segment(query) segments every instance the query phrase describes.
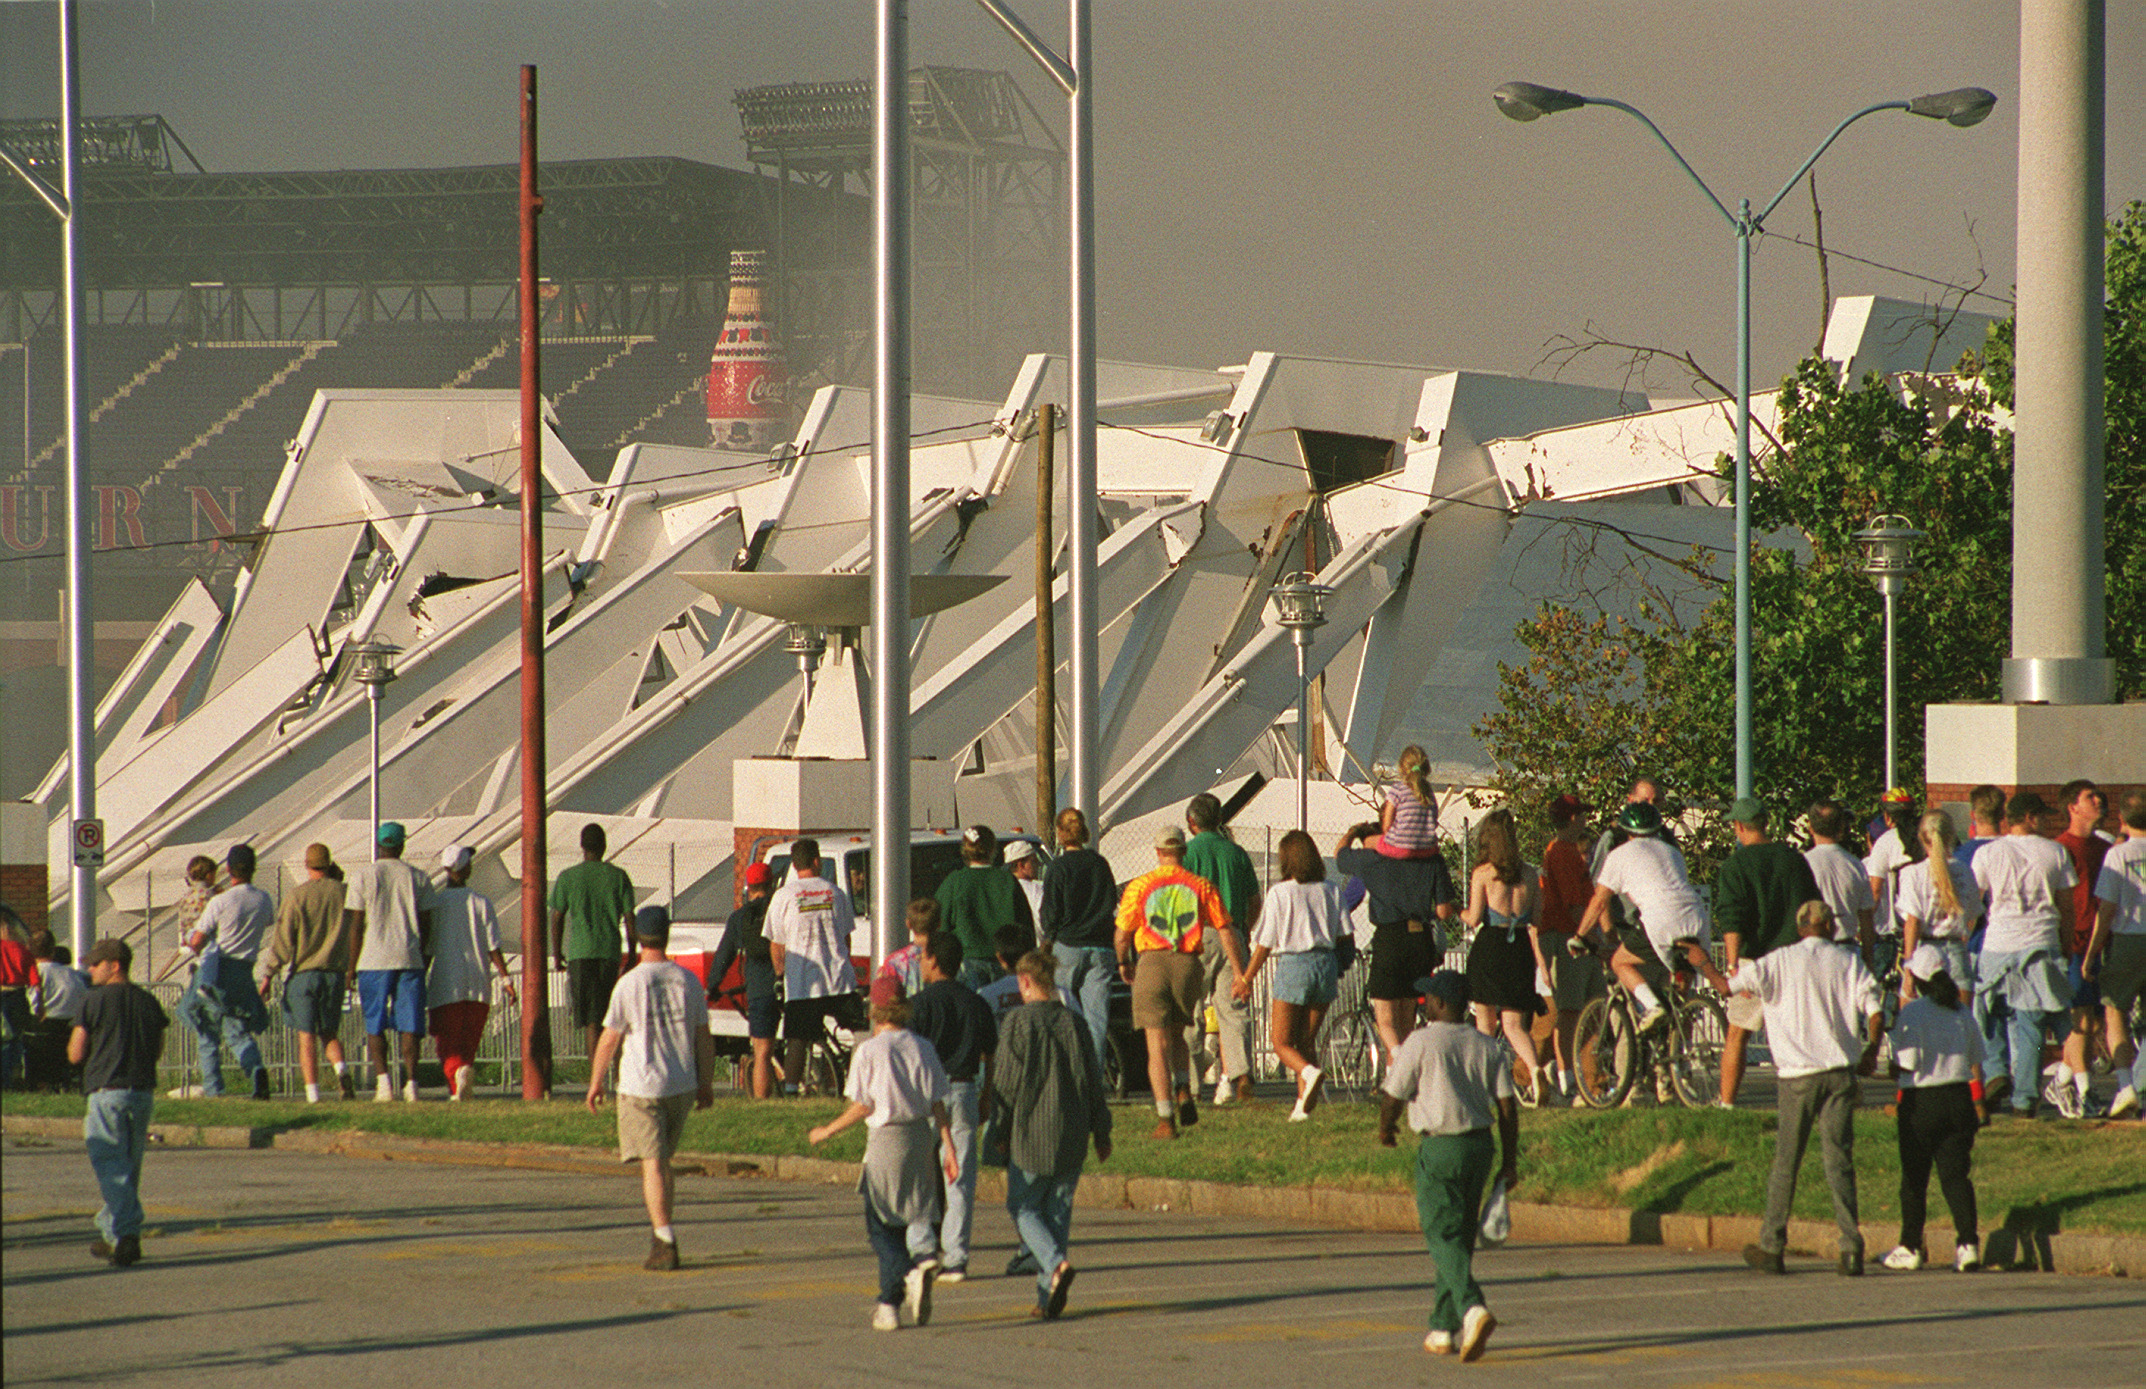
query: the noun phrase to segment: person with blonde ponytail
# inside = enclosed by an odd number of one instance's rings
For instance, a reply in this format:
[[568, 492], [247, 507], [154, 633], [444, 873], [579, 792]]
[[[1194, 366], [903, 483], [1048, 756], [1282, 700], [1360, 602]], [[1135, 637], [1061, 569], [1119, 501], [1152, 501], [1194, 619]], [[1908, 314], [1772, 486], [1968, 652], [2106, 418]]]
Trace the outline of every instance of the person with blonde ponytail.
[[1437, 838], [1438, 818], [1435, 795], [1428, 774], [1428, 757], [1422, 746], [1409, 745], [1400, 756], [1397, 780], [1384, 788], [1379, 836], [1374, 845], [1378, 853], [1390, 858], [1424, 859], [1438, 856]]
[[[1902, 869], [1899, 878], [1899, 898], [1903, 924], [1902, 953], [1911, 955], [1920, 943], [1935, 946], [1944, 958], [1944, 969], [1963, 995], [1972, 996], [1976, 979], [1974, 960], [1967, 943], [1983, 910], [1982, 896], [1971, 869], [1954, 857], [1960, 841], [1948, 813], [1933, 809], [1921, 816], [1916, 832], [1926, 855]], [[1915, 975], [1903, 970], [1901, 997], [1912, 1000], [1916, 995]]]

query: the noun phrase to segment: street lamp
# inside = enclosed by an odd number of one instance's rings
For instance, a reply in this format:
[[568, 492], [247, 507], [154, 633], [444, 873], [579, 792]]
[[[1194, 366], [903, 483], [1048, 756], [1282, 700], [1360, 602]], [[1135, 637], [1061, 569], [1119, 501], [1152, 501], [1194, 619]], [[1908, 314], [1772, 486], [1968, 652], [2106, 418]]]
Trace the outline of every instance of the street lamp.
[[370, 815], [373, 843], [377, 845], [380, 822], [380, 767], [379, 714], [383, 688], [397, 678], [394, 663], [402, 648], [384, 641], [371, 640], [353, 648], [354, 666], [352, 678], [366, 687], [370, 714], [370, 740], [371, 762], [370, 787]]
[[1911, 527], [1904, 516], [1882, 515], [1874, 519], [1870, 527], [1855, 533], [1853, 537], [1863, 552], [1862, 571], [1871, 578], [1883, 598], [1885, 621], [1885, 657], [1884, 662], [1885, 716], [1884, 785], [1888, 790], [1897, 784], [1895, 773], [1896, 738], [1895, 719], [1896, 700], [1895, 627], [1896, 599], [1905, 588], [1907, 579], [1920, 570], [1912, 554], [1913, 543], [1926, 537], [1927, 533]]
[[1734, 578], [1735, 636], [1735, 733], [1736, 795], [1752, 795], [1752, 741], [1749, 482], [1750, 476], [1750, 258], [1752, 238], [1762, 230], [1764, 221], [1851, 123], [1878, 111], [1899, 110], [1966, 128], [1986, 118], [1998, 98], [1986, 89], [1970, 87], [1866, 106], [1841, 121], [1762, 209], [1754, 211], [1748, 198], [1732, 213], [1646, 115], [1627, 103], [1521, 82], [1508, 82], [1493, 90], [1493, 100], [1503, 114], [1521, 123], [1584, 106], [1605, 106], [1626, 112], [1645, 126], [1730, 225], [1738, 243], [1737, 445], [1734, 481], [1735, 535]]
[[1307, 662], [1312, 633], [1327, 622], [1323, 604], [1333, 590], [1316, 582], [1313, 574], [1302, 572], [1287, 576], [1272, 591], [1280, 625], [1290, 630], [1293, 639], [1300, 692], [1298, 716], [1298, 768], [1297, 829], [1308, 832], [1309, 735], [1309, 689]]

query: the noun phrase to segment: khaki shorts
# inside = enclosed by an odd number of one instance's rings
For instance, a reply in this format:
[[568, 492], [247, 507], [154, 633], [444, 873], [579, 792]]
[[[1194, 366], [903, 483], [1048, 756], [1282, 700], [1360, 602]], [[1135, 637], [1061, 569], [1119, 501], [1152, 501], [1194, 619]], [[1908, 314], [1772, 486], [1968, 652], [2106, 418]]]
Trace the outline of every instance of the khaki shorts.
[[2146, 935], [2129, 934], [2113, 936], [2101, 963], [2098, 979], [2105, 1004], [2124, 1012], [2128, 1010], [2146, 983]]
[[1132, 1024], [1141, 1029], [1185, 1028], [1201, 1016], [1204, 978], [1203, 962], [1201, 955], [1155, 950], [1138, 954], [1131, 994]]
[[620, 1160], [627, 1163], [650, 1158], [666, 1162], [674, 1155], [688, 1115], [692, 1112], [695, 1096], [691, 1091], [658, 1099], [620, 1094], [617, 1099]]

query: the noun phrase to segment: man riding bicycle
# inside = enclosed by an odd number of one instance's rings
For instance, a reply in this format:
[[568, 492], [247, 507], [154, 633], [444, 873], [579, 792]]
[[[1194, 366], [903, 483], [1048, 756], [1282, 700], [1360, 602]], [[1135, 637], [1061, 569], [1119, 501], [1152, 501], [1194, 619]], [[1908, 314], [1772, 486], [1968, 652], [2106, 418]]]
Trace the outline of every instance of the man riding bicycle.
[[1707, 944], [1712, 926], [1704, 900], [1690, 880], [1682, 852], [1662, 839], [1662, 816], [1651, 802], [1629, 802], [1618, 815], [1617, 826], [1632, 837], [1609, 853], [1596, 876], [1595, 891], [1569, 947], [1576, 954], [1588, 947], [1588, 939], [1613, 928], [1618, 944], [1609, 962], [1617, 980], [1640, 1005], [1639, 1031], [1648, 1033], [1665, 1021], [1669, 1011], [1649, 980], [1667, 976], [1667, 962], [1678, 957], [1674, 945], [1685, 938]]

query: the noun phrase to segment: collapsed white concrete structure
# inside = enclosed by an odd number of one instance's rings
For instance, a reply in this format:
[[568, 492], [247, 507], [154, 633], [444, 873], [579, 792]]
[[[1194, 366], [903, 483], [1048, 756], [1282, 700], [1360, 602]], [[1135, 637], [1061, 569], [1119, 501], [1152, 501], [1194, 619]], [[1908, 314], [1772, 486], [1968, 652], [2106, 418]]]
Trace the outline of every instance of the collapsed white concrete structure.
[[[1479, 373], [1253, 354], [1243, 365], [1209, 371], [1105, 363], [1101, 389], [1102, 825], [1133, 818], [1240, 775], [1270, 729], [1295, 717], [1295, 655], [1267, 600], [1277, 579], [1308, 566], [1334, 591], [1310, 652], [1336, 765], [1368, 770], [1381, 756], [1520, 512], [1532, 504], [1635, 500], [1718, 507], [1712, 464], [1730, 437], [1723, 401], [1656, 410], [1632, 393]], [[250, 841], [265, 864], [296, 864], [315, 839], [351, 860], [367, 852], [368, 715], [349, 652], [380, 638], [405, 648], [382, 708], [382, 813], [410, 825], [418, 859], [453, 841], [478, 849], [478, 885], [518, 916], [517, 404], [511, 391], [322, 391], [313, 403], [237, 589], [223, 602], [197, 585], [181, 598], [98, 708], [99, 800], [112, 848], [100, 881], [107, 929], [127, 929], [173, 898], [185, 854]], [[869, 568], [868, 395], [830, 386], [813, 398], [792, 441], [769, 458], [667, 446], [629, 446], [599, 484], [546, 432], [549, 791], [558, 863], [587, 818], [610, 826], [614, 855], [661, 900], [728, 909], [734, 760], [798, 749], [804, 690], [781, 623], [713, 600], [682, 576], [710, 571], [859, 572]], [[1038, 406], [1064, 398], [1063, 362], [1027, 360], [1002, 403], [918, 399], [911, 522], [916, 572], [1005, 576], [984, 595], [913, 624], [912, 749], [930, 763], [919, 797], [930, 824], [1023, 825], [1034, 817], [1034, 435]], [[1830, 354], [1861, 371], [1923, 369], [1931, 341], [1900, 330], [1930, 311], [1887, 301], [1844, 301]], [[38, 789], [59, 863], [67, 833], [64, 763]], [[1061, 532], [1058, 623], [1067, 622]]]

